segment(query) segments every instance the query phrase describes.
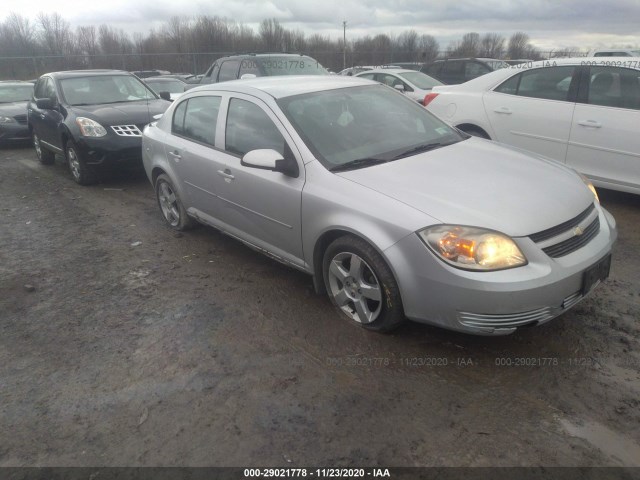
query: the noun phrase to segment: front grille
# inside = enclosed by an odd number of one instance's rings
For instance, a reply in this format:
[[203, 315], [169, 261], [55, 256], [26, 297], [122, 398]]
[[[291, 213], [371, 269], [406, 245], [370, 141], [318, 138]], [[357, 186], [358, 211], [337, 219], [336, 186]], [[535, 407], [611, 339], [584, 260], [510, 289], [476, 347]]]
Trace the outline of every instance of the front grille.
[[113, 126], [111, 127], [116, 134], [120, 136], [129, 137], [141, 137], [141, 132], [136, 125], [120, 125], [118, 126]]
[[569, 254], [577, 250], [585, 245], [596, 236], [600, 229], [600, 223], [597, 217], [584, 231], [581, 235], [577, 235], [572, 237], [567, 240], [543, 249], [546, 254], [553, 258], [561, 257]]
[[17, 123], [22, 124], [27, 124], [27, 115], [25, 114], [21, 114], [13, 117]]
[[577, 226], [592, 213], [595, 208], [593, 202], [587, 209], [574, 218], [556, 226], [528, 236], [536, 243], [552, 238], [568, 230]]

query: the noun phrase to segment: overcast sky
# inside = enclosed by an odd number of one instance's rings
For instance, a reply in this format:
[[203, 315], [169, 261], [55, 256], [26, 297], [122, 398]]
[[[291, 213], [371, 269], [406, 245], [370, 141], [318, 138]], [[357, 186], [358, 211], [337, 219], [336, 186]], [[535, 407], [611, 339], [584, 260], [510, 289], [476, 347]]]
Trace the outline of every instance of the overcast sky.
[[640, 46], [640, 0], [454, 0], [309, 0], [116, 0], [83, 2], [76, 0], [22, 0], [15, 2], [0, 0], [4, 4], [0, 12], [2, 20], [11, 10], [34, 19], [37, 13], [58, 11], [73, 26], [106, 23], [131, 33], [137, 32], [146, 33], [150, 28], [158, 26], [172, 16], [216, 15], [229, 18], [256, 28], [261, 19], [276, 17], [286, 28], [297, 28], [309, 33], [329, 34], [333, 39], [342, 35], [342, 20], [347, 20], [347, 38], [379, 33], [396, 34], [409, 28], [436, 36], [443, 48], [466, 32], [497, 32], [507, 37], [515, 31], [527, 32], [536, 46], [542, 50], [567, 47], [591, 48], [609, 46]]

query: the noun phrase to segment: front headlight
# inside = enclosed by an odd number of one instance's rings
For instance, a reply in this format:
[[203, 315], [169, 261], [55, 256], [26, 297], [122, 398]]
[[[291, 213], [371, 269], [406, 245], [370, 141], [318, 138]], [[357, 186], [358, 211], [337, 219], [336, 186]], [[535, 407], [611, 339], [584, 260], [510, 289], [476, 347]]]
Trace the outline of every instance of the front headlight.
[[15, 122], [15, 120], [11, 117], [4, 116], [0, 116], [0, 124], [16, 123]]
[[97, 122], [91, 119], [83, 117], [76, 118], [76, 122], [83, 136], [92, 137], [100, 137], [104, 136], [108, 133], [105, 128]]
[[577, 172], [583, 181], [591, 191], [593, 194], [597, 202], [598, 201], [599, 203], [599, 198], [596, 190], [592, 182], [584, 175], [578, 172]]
[[417, 233], [428, 247], [442, 259], [449, 264], [458, 268], [480, 271], [489, 271], [505, 269], [526, 265], [527, 261], [524, 255], [512, 239], [505, 235], [494, 231], [479, 228], [453, 225], [440, 225], [427, 228]]

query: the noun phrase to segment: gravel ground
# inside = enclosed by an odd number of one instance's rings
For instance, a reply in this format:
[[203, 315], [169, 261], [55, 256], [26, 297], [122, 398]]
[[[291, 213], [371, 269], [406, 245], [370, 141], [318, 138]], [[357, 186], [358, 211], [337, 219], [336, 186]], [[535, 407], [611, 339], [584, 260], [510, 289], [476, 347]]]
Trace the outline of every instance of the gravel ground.
[[[114, 178], [94, 187], [76, 186], [61, 161], [49, 168], [39, 165], [31, 148], [0, 148], [0, 466], [293, 466], [308, 465], [335, 466], [640, 466], [640, 257], [640, 197], [601, 190], [601, 202], [617, 218], [620, 236], [614, 252], [611, 278], [574, 309], [546, 325], [501, 338], [472, 337], [411, 323], [389, 336], [370, 333], [341, 321], [326, 298], [313, 293], [311, 278], [277, 263], [208, 227], [178, 235], [165, 227], [145, 175]], [[547, 366], [515, 366], [525, 358], [549, 358]]]

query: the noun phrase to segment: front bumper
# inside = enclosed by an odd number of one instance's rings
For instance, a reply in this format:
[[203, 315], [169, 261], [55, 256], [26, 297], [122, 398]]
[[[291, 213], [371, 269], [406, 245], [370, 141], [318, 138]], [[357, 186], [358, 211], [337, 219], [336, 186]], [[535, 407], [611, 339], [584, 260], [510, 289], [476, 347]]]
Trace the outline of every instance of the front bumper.
[[115, 166], [123, 164], [141, 164], [142, 160], [142, 146], [141, 137], [122, 137], [111, 133], [103, 137], [79, 137], [76, 141], [76, 145], [79, 153], [88, 165], [111, 166]]
[[13, 123], [4, 123], [0, 125], [0, 142], [19, 141], [30, 140], [30, 132], [27, 124]]
[[406, 316], [413, 320], [467, 333], [483, 335], [502, 335], [511, 333], [520, 327], [542, 324], [558, 316], [582, 300], [582, 288], [584, 272], [610, 254], [617, 235], [615, 220], [607, 211], [598, 206], [601, 227], [599, 232], [588, 244], [572, 253], [560, 258], [550, 258], [528, 237], [514, 238], [530, 263], [526, 266], [494, 272], [477, 272], [461, 270], [446, 264], [435, 256], [414, 233], [387, 249], [384, 253], [398, 280]]

